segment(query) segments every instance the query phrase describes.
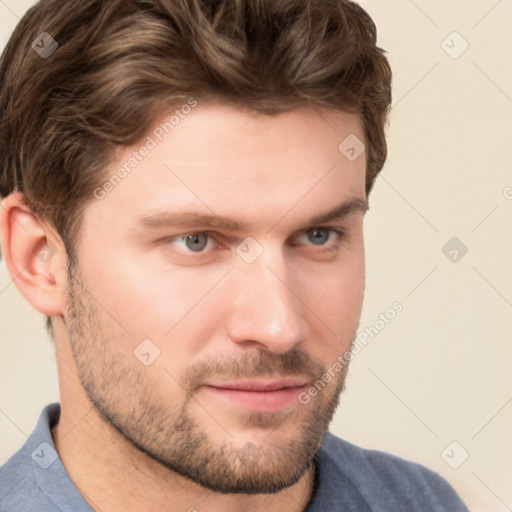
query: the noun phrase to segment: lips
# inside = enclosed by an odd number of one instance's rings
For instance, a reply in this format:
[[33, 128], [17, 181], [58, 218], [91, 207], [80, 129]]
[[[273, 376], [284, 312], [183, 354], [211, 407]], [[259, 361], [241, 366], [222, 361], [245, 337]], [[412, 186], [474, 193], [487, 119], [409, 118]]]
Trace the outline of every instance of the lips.
[[262, 392], [267, 391], [274, 391], [282, 389], [302, 387], [308, 384], [308, 380], [301, 378], [281, 378], [283, 379], [263, 380], [247, 380], [227, 382], [215, 382], [206, 384], [207, 386], [222, 389], [228, 389], [240, 391], [258, 391]]
[[272, 412], [287, 409], [297, 405], [300, 392], [307, 386], [308, 382], [305, 378], [299, 377], [289, 377], [291, 378], [268, 379], [259, 379], [247, 380], [210, 382], [201, 386], [198, 391], [206, 393], [212, 398], [236, 407], [255, 411], [266, 412]]

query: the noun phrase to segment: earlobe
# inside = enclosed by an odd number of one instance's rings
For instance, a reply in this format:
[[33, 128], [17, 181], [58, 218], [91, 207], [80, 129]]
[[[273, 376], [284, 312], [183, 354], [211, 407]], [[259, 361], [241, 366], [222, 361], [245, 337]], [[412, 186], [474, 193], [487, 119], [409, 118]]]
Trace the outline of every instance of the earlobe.
[[14, 283], [22, 294], [33, 307], [43, 314], [49, 316], [62, 315], [63, 309], [62, 299], [66, 273], [66, 257], [64, 247], [58, 235], [31, 210], [25, 203], [21, 193], [13, 193], [2, 200], [0, 211], [0, 234], [2, 246], [2, 257], [5, 261], [9, 272]]

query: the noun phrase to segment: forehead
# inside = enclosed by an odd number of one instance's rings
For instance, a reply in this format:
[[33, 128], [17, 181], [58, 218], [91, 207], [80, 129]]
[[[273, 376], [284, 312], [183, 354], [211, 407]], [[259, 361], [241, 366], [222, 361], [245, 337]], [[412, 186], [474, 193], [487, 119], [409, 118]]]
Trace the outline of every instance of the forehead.
[[[360, 118], [356, 115], [317, 107], [306, 107], [274, 115], [265, 115], [252, 110], [236, 108], [228, 105], [210, 104], [199, 104], [185, 116], [181, 117], [165, 115], [156, 121], [149, 134], [159, 145], [164, 145], [169, 149], [168, 160], [185, 164], [201, 163], [205, 164], [218, 162], [227, 163], [235, 161], [241, 167], [247, 168], [244, 163], [250, 164], [250, 158], [260, 162], [274, 160], [295, 162], [300, 158], [306, 158], [307, 162], [329, 158], [334, 162], [340, 155], [339, 144], [348, 136], [352, 134], [362, 141], [364, 137]], [[245, 158], [245, 163], [236, 161], [242, 154]], [[170, 118], [175, 124], [169, 126]]]
[[129, 222], [156, 211], [180, 212], [185, 210], [243, 218], [243, 214], [261, 222], [272, 222], [291, 209], [310, 216], [339, 204], [345, 198], [364, 197], [366, 159], [364, 151], [355, 158], [346, 149], [347, 142], [359, 153], [364, 146], [362, 124], [356, 115], [324, 109], [307, 107], [271, 116], [224, 105], [200, 104], [180, 115], [168, 112], [158, 119], [139, 143], [119, 151], [114, 162], [108, 167], [103, 183], [112, 182], [111, 178], [119, 174], [101, 201], [93, 201], [92, 207], [98, 219], [115, 211]]

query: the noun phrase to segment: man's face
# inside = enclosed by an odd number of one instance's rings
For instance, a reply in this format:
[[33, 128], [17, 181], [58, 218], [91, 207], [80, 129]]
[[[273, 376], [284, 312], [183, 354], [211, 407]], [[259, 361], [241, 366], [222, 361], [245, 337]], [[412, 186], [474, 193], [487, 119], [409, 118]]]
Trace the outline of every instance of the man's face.
[[[357, 206], [365, 203], [365, 155], [349, 159], [337, 147], [350, 135], [363, 139], [361, 124], [355, 116], [338, 112], [303, 109], [276, 116], [263, 116], [226, 106], [198, 104], [161, 142], [153, 132], [145, 158], [138, 149], [149, 140], [120, 152], [108, 170], [106, 180], [138, 152], [137, 165], [107, 193], [92, 199], [85, 211], [77, 252], [77, 264], [71, 268], [65, 320], [80, 382], [102, 418], [132, 444], [167, 467], [216, 492], [271, 493], [295, 483], [310, 466], [338, 402], [346, 371], [332, 365], [350, 348], [359, 321], [364, 283], [363, 209]], [[344, 215], [328, 220], [319, 217], [344, 203], [350, 204]], [[317, 394], [307, 391], [317, 381]], [[319, 385], [325, 371], [332, 375]], [[306, 393], [310, 400], [298, 400]]]

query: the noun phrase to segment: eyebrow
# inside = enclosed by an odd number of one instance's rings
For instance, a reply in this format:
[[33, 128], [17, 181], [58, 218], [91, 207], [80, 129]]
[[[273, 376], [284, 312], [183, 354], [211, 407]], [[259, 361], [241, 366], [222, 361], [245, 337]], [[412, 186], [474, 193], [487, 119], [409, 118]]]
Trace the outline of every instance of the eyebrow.
[[[159, 212], [138, 218], [138, 224], [148, 228], [171, 227], [179, 226], [182, 227], [199, 227], [216, 229], [220, 229], [231, 232], [247, 232], [249, 228], [248, 224], [236, 219], [216, 215], [202, 214], [195, 212], [181, 212], [177, 213], [167, 212]], [[304, 226], [315, 226], [343, 218], [354, 212], [366, 212], [369, 208], [368, 200], [360, 198], [354, 197], [345, 201], [331, 209], [317, 214], [305, 221]]]

